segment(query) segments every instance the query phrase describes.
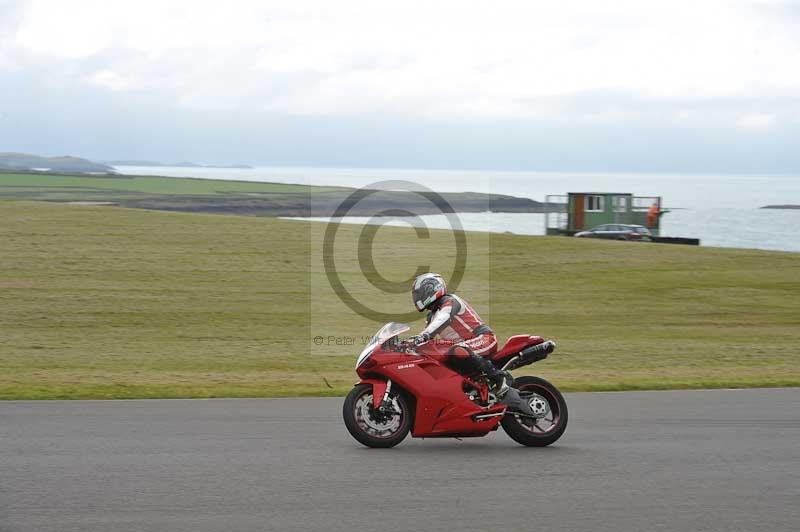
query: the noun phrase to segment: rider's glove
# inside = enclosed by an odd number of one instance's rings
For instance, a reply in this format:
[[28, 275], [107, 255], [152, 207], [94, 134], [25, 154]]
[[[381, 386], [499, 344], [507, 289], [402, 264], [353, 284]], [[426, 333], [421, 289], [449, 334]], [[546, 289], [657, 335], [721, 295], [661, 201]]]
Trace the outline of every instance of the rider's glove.
[[424, 332], [420, 334], [413, 336], [409, 339], [412, 344], [416, 346], [428, 342], [431, 338], [429, 333]]

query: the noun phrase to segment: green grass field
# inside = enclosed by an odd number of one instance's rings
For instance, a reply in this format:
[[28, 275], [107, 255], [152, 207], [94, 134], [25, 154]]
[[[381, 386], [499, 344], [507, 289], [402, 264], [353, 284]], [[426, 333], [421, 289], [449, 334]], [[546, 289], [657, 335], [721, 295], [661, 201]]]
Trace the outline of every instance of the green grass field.
[[311, 205], [338, 204], [351, 190], [340, 187], [321, 187], [289, 184], [149, 176], [105, 175], [80, 175], [41, 173], [16, 173], [0, 171], [0, 200], [27, 200], [82, 203], [111, 203], [122, 207], [185, 212], [210, 212], [239, 215], [262, 216], [309, 216]]
[[[325, 225], [279, 219], [155, 212], [129, 209], [0, 200], [0, 399], [344, 395], [356, 378], [352, 365], [360, 346], [313, 345], [316, 334], [371, 335], [379, 324], [342, 309], [317, 262], [319, 234]], [[607, 390], [800, 385], [800, 254], [475, 233], [468, 236], [471, 247], [469, 274], [459, 291], [481, 311], [501, 337], [526, 331], [555, 339], [560, 347], [549, 359], [526, 369], [544, 376], [566, 390]], [[410, 275], [409, 265], [424, 259], [434, 269], [447, 270], [453, 257], [430, 252], [449, 233], [436, 230], [423, 246], [410, 229], [381, 228], [375, 266], [386, 276], [397, 279]], [[362, 228], [341, 225], [339, 239], [352, 247]], [[411, 298], [405, 293], [388, 298], [393, 309], [409, 310]], [[342, 263], [343, 279], [360, 277], [355, 260]], [[370, 296], [369, 286], [356, 290], [359, 297]]]
[[78, 201], [93, 199], [109, 201], [129, 198], [133, 196], [192, 195], [211, 195], [241, 193], [248, 194], [275, 194], [298, 193], [308, 194], [321, 192], [342, 190], [338, 187], [314, 187], [277, 183], [270, 183], [148, 176], [101, 176], [19, 173], [0, 173], [0, 197], [11, 198], [20, 195], [30, 198], [34, 195], [39, 199], [52, 199], [59, 200], [70, 199]]
[[[121, 207], [172, 212], [188, 212], [271, 217], [328, 217], [355, 192], [354, 188], [292, 184], [149, 176], [117, 175], [78, 175], [28, 172], [16, 173], [0, 170], [0, 200], [28, 200], [73, 203], [114, 204]], [[442, 198], [457, 212], [483, 212], [489, 209], [499, 212], [538, 212], [542, 205], [530, 199], [474, 192], [442, 193]], [[414, 192], [395, 191], [371, 195], [365, 203], [356, 202], [350, 215], [372, 216], [375, 212], [396, 209], [411, 210], [418, 214], [440, 213], [440, 209]]]

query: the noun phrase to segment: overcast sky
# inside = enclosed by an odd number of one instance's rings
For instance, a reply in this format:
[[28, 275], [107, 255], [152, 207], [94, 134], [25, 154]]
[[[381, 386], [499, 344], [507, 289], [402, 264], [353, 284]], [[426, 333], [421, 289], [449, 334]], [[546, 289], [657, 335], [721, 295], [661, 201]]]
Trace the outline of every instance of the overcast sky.
[[81, 155], [97, 159], [126, 158], [276, 165], [433, 167], [517, 169], [800, 173], [800, 1], [620, 1], [414, 1], [118, 0], [0, 0], [0, 150]]

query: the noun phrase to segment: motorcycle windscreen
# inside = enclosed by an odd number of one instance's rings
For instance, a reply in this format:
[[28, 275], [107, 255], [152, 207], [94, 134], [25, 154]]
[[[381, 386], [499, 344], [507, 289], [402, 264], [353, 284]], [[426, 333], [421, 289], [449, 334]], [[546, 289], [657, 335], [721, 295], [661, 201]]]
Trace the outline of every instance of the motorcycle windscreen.
[[383, 326], [373, 337], [358, 356], [356, 364], [356, 368], [360, 367], [363, 362], [366, 361], [375, 349], [386, 341], [409, 330], [411, 328], [406, 324], [395, 322], [390, 322]]
[[375, 335], [370, 342], [370, 344], [381, 344], [393, 337], [403, 333], [409, 330], [410, 326], [404, 323], [390, 322], [383, 326]]

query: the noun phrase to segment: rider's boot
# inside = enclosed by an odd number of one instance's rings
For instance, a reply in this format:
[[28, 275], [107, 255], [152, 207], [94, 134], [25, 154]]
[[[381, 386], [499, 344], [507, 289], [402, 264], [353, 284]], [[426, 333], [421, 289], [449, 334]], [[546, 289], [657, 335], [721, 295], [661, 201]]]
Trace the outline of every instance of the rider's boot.
[[533, 416], [534, 414], [527, 402], [521, 399], [518, 391], [512, 387], [513, 381], [513, 377], [507, 372], [499, 369], [489, 360], [471, 351], [469, 353], [469, 360], [476, 370], [483, 372], [486, 375], [492, 386], [492, 390], [499, 401], [507, 405], [510, 410]]

